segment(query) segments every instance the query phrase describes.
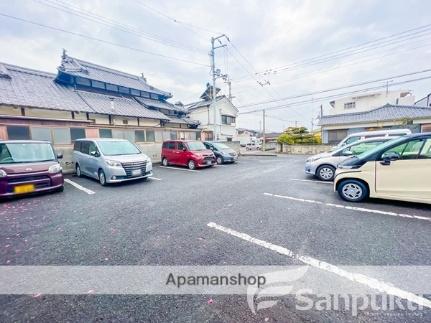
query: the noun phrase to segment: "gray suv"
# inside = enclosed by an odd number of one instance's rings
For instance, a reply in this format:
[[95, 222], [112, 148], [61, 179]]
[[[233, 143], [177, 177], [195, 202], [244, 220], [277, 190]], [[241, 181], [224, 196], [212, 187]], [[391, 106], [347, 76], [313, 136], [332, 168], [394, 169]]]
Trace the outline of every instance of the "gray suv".
[[150, 158], [144, 154], [133, 144], [127, 140], [115, 139], [79, 139], [75, 141], [73, 155], [73, 160], [75, 167], [76, 174], [79, 178], [83, 175], [97, 179], [101, 185], [136, 179], [146, 179], [152, 175], [152, 163]]

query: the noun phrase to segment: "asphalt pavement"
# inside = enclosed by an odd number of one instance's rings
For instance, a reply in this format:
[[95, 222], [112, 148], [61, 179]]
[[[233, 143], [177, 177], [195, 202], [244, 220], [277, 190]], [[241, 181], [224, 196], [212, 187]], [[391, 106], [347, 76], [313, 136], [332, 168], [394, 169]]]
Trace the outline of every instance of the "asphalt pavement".
[[[154, 166], [154, 177], [146, 181], [138, 181], [103, 187], [95, 180], [67, 175], [64, 192], [17, 199], [0, 204], [0, 265], [104, 266], [123, 265], [134, 266], [157, 265], [298, 265], [310, 258], [336, 266], [431, 266], [431, 208], [426, 205], [379, 200], [372, 200], [353, 205], [343, 201], [334, 193], [331, 184], [319, 182], [303, 173], [305, 156], [240, 157], [239, 163], [192, 171], [183, 168]], [[0, 299], [0, 322], [33, 321], [89, 321], [220, 322], [363, 321], [431, 321], [431, 311], [427, 308], [413, 314], [403, 311], [370, 313], [360, 312], [356, 317], [347, 311], [299, 311], [295, 309], [293, 297], [285, 297], [273, 306], [252, 314], [245, 295], [2, 295]], [[284, 248], [296, 256], [276, 251], [278, 246]]]

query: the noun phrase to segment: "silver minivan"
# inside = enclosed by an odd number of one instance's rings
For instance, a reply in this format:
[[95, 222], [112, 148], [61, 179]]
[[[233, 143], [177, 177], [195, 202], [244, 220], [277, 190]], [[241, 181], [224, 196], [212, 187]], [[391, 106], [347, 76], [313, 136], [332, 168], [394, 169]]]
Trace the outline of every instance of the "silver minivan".
[[99, 180], [101, 185], [137, 179], [146, 179], [152, 175], [152, 160], [128, 140], [99, 138], [95, 139], [77, 139], [74, 144], [73, 158], [76, 174], [79, 178], [84, 175]]
[[378, 138], [375, 138], [360, 140], [330, 152], [318, 154], [308, 158], [305, 163], [305, 173], [312, 175], [323, 181], [332, 181], [334, 178], [336, 169], [340, 163], [353, 156], [356, 156], [362, 153], [370, 150], [380, 145], [385, 142], [390, 141], [394, 137], [382, 137]]

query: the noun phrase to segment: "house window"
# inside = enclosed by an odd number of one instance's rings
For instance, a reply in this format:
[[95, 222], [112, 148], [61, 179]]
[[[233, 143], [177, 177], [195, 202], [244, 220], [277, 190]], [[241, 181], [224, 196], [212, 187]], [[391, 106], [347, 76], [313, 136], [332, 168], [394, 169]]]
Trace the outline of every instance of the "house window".
[[7, 126], [7, 132], [9, 141], [10, 140], [26, 140], [30, 139], [30, 134], [29, 127], [21, 126]]
[[76, 84], [86, 86], [91, 86], [91, 81], [89, 79], [80, 77], [76, 77], [75, 82], [76, 80]]
[[71, 128], [70, 130], [71, 140], [72, 142], [78, 139], [86, 138], [85, 129], [83, 128]]
[[117, 92], [118, 92], [118, 86], [110, 84], [106, 84], [106, 90]]
[[53, 132], [53, 140], [54, 144], [70, 144], [71, 142], [71, 132], [69, 128], [54, 128], [52, 134]]
[[177, 138], [177, 132], [175, 131], [170, 131], [170, 139], [172, 140], [176, 140]]
[[113, 138], [124, 139], [128, 140], [131, 142], [135, 142], [135, 132], [131, 130], [124, 130], [114, 129], [113, 132]]
[[51, 130], [48, 128], [31, 127], [31, 137], [33, 140], [37, 140], [48, 141], [52, 142]]
[[128, 125], [128, 120], [127, 119], [123, 119], [122, 121], [123, 125]]
[[146, 133], [146, 141], [149, 142], [155, 142], [155, 134], [154, 130], [147, 130]]
[[102, 138], [112, 138], [112, 130], [110, 129], [99, 129], [99, 137]]
[[124, 87], [120, 86], [119, 88], [119, 92], [125, 94], [129, 94], [129, 88]]
[[146, 140], [145, 131], [143, 130], [136, 130], [135, 133], [136, 142], [144, 142], [146, 141], [145, 138]]
[[152, 93], [150, 95], [151, 99], [158, 100], [159, 98], [160, 97], [156, 94]]
[[328, 133], [328, 143], [331, 144], [337, 144], [346, 137], [347, 137], [347, 130], [343, 129], [339, 130], [329, 130]]
[[237, 118], [230, 116], [224, 115], [220, 116], [222, 117], [222, 124], [229, 125], [234, 124], [236, 120], [235, 119]]
[[145, 98], [150, 98], [150, 94], [148, 92], [142, 91], [141, 92], [141, 96]]
[[105, 89], [105, 83], [103, 82], [92, 80], [92, 87], [100, 89]]
[[348, 103], [344, 103], [344, 109], [355, 109], [356, 105], [356, 102], [346, 102]]
[[140, 91], [139, 90], [131, 89], [131, 94], [135, 96], [140, 96]]

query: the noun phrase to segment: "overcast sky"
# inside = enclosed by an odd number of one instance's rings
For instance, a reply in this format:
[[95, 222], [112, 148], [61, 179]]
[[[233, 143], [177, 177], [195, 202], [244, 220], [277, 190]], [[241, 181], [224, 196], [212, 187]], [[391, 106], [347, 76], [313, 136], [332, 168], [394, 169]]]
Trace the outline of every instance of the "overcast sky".
[[[299, 1], [279, 0], [254, 1], [226, 0], [219, 1], [165, 0], [74, 0], [0, 0], [0, 13], [9, 15], [128, 47], [129, 49], [49, 29], [0, 16], [0, 61], [55, 73], [64, 47], [71, 56], [138, 75], [143, 73], [151, 85], [173, 93], [172, 102], [180, 101], [187, 103], [198, 100], [210, 78], [209, 60], [210, 38], [223, 32], [228, 35], [234, 47], [224, 40], [229, 47], [216, 50], [216, 64], [223, 74], [228, 73], [232, 81], [233, 102], [243, 112], [263, 108], [259, 106], [244, 108], [240, 106], [311, 92], [423, 70], [431, 67], [431, 29], [383, 47], [375, 46], [348, 56], [339, 55], [340, 50], [407, 30], [430, 24], [431, 2], [412, 0], [389, 1], [367, 0], [331, 0]], [[295, 123], [311, 127], [311, 120], [317, 116], [321, 102], [310, 102], [302, 105], [268, 111], [267, 130], [278, 131]], [[431, 79], [402, 85], [392, 85], [390, 89], [411, 89], [418, 100], [431, 91]], [[240, 115], [237, 126], [259, 129], [262, 112]], [[298, 61], [333, 52], [329, 59], [292, 67]], [[253, 73], [284, 66], [292, 68], [265, 75]], [[306, 97], [264, 105], [268, 107], [307, 100], [311, 97]], [[81, 11], [80, 16], [56, 9], [52, 5], [66, 7]], [[227, 94], [227, 85], [220, 79], [217, 84]], [[322, 103], [327, 110], [329, 99]], [[431, 74], [429, 73], [409, 77], [414, 78]], [[170, 56], [174, 60], [159, 56]], [[385, 82], [370, 85], [381, 85]]]

